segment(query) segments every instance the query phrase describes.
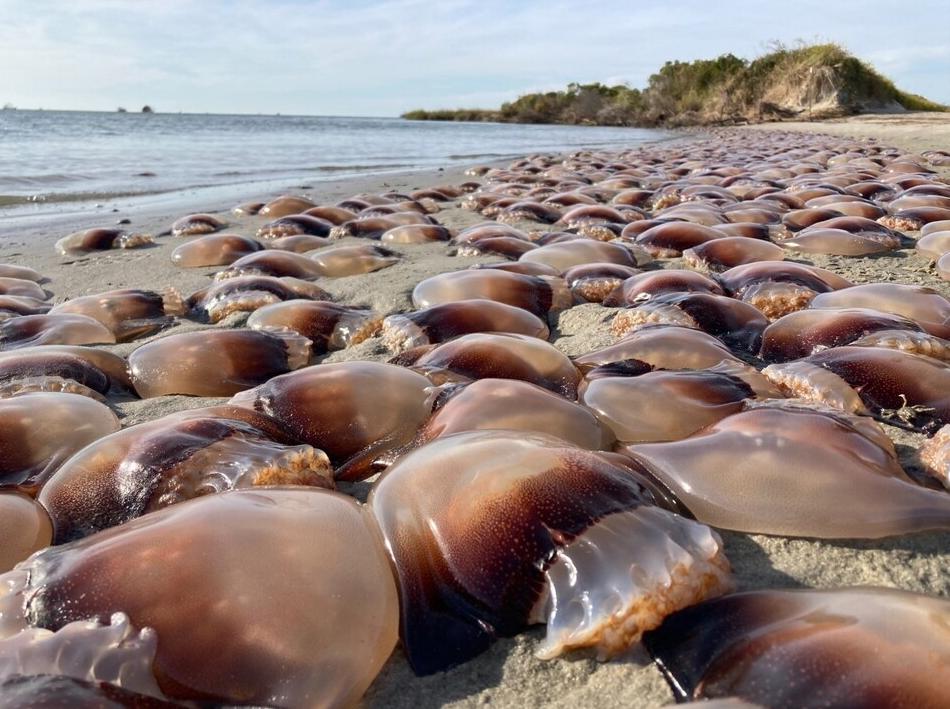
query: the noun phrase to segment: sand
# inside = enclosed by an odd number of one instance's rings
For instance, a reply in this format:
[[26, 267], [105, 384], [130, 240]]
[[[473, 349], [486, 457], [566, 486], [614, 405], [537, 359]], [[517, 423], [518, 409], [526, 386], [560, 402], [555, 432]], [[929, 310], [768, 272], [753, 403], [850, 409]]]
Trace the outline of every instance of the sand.
[[[414, 677], [398, 648], [362, 702], [365, 707], [534, 707], [645, 709], [672, 704], [673, 696], [660, 675], [638, 649], [608, 663], [598, 663], [590, 652], [576, 652], [546, 663], [532, 657], [542, 630], [534, 630], [513, 639], [499, 641], [486, 654], [449, 672], [425, 678]], [[33, 266], [47, 277], [43, 285], [56, 303], [81, 295], [119, 288], [159, 289], [171, 283], [186, 295], [208, 284], [216, 268], [180, 269], [170, 264], [169, 253], [182, 241], [168, 236], [157, 237], [155, 246], [134, 250], [104, 252], [77, 258], [63, 258], [54, 253], [53, 242], [70, 232], [93, 226], [111, 226], [121, 219], [130, 219], [129, 229], [157, 234], [166, 230], [177, 217], [198, 211], [218, 213], [232, 223], [228, 231], [252, 236], [264, 218], [231, 215], [230, 208], [242, 202], [267, 200], [277, 194], [248, 194], [234, 189], [124, 200], [97, 206], [72, 205], [46, 217], [30, 214], [4, 219], [0, 227], [0, 262]], [[929, 533], [878, 541], [821, 541], [724, 532], [723, 536], [739, 589], [830, 587], [861, 584], [893, 587], [946, 596], [950, 593], [950, 533]], [[498, 258], [454, 258], [445, 244], [394, 247], [408, 257], [395, 267], [364, 276], [320, 281], [339, 303], [370, 307], [384, 314], [409, 310], [411, 287], [428, 275]], [[749, 130], [789, 130], [818, 132], [872, 139], [916, 153], [929, 148], [950, 149], [950, 116], [904, 114], [861, 117], [837, 121], [753, 126]], [[950, 297], [949, 285], [936, 278], [929, 263], [907, 250], [888, 256], [858, 259], [828, 257], [813, 259], [814, 264], [830, 268], [858, 283], [887, 280], [931, 285]], [[459, 169], [289, 186], [283, 192], [307, 196], [318, 203], [331, 203], [361, 192], [381, 192], [459, 183], [467, 179]], [[572, 356], [613, 342], [607, 328], [607, 310], [589, 303], [562, 314], [551, 341]], [[171, 396], [139, 401], [122, 397], [109, 399], [126, 426], [178, 410], [222, 401]], [[328, 355], [325, 362], [357, 358], [385, 360], [389, 355], [375, 338], [355, 347]], [[476, 214], [452, 206], [436, 215], [442, 224], [459, 229], [484, 220]], [[920, 438], [889, 427], [908, 466]], [[158, 336], [210, 327], [186, 320]], [[148, 339], [106, 348], [125, 355]], [[356, 484], [346, 490], [362, 498], [368, 485]], [[225, 326], [241, 326], [243, 315], [226, 320]], [[355, 238], [340, 243], [362, 243]]]

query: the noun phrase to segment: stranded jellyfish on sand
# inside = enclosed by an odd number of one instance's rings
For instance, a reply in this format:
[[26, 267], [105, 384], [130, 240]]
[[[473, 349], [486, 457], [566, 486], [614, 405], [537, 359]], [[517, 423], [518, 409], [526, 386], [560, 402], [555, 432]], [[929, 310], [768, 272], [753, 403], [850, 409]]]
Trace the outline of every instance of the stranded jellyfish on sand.
[[134, 692], [180, 700], [299, 709], [350, 705], [361, 696], [392, 651], [397, 639], [397, 597], [392, 575], [379, 534], [366, 509], [354, 500], [328, 490], [276, 488], [227, 492], [176, 505], [74, 543], [48, 549], [0, 579], [0, 667], [4, 674], [63, 674], [85, 681], [107, 681]]
[[400, 593], [401, 637], [408, 660], [417, 674], [431, 674], [468, 660], [487, 649], [495, 637], [512, 636], [532, 623], [547, 622], [547, 635], [537, 653], [550, 659], [572, 648], [593, 646], [606, 658], [622, 651], [673, 610], [732, 589], [729, 568], [717, 535], [709, 528], [655, 506], [654, 496], [628, 468], [550, 436], [511, 431], [478, 431], [439, 438], [400, 459], [375, 482], [369, 502], [384, 534], [395, 566]]

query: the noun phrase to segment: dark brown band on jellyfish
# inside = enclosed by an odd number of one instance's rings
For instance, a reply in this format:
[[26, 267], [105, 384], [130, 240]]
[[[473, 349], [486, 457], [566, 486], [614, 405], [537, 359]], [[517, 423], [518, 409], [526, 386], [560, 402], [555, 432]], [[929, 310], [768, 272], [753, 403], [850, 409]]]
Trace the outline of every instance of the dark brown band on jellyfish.
[[678, 701], [734, 696], [766, 706], [817, 709], [821, 707], [940, 707], [945, 700], [944, 687], [950, 676], [946, 627], [950, 619], [950, 605], [945, 599], [886, 588], [846, 588], [833, 590], [757, 591], [734, 594], [695, 605], [669, 617], [659, 629], [646, 634], [643, 642], [668, 681]]
[[287, 484], [333, 488], [330, 465], [323, 452], [301, 444], [266, 416], [231, 405], [179, 412], [102, 437], [63, 464], [44, 485], [38, 498], [52, 517], [56, 544], [78, 539], [185, 500], [238, 487]]

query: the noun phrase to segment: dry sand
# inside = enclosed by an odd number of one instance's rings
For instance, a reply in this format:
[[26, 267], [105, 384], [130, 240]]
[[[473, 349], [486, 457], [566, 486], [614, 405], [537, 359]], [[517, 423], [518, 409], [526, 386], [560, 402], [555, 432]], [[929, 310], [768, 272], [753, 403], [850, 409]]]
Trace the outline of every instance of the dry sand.
[[[637, 650], [609, 663], [598, 663], [590, 653], [579, 652], [545, 663], [532, 657], [541, 630], [498, 642], [485, 655], [449, 672], [425, 678], [414, 677], [398, 649], [364, 699], [365, 707], [474, 707], [478, 706], [646, 709], [671, 704], [674, 698], [660, 675]], [[51, 216], [6, 217], [0, 224], [0, 262], [29, 265], [47, 276], [43, 285], [57, 303], [76, 296], [119, 288], [161, 288], [171, 283], [186, 295], [207, 284], [217, 268], [179, 269], [170, 264], [169, 253], [180, 241], [168, 236], [157, 238], [153, 248], [104, 252], [74, 259], [56, 256], [52, 245], [59, 238], [82, 227], [111, 226], [124, 217], [131, 220], [130, 229], [160, 234], [178, 217], [194, 211], [218, 212], [232, 223], [228, 231], [252, 235], [265, 219], [230, 215], [230, 208], [241, 202], [266, 200], [275, 195], [218, 192], [122, 201], [94, 207], [73, 206]], [[726, 532], [723, 536], [739, 589], [826, 587], [861, 584], [896, 587], [931, 594], [950, 595], [950, 533], [923, 534], [880, 541], [817, 541]], [[385, 314], [411, 309], [410, 290], [418, 281], [439, 271], [454, 270], [494, 258], [465, 259], [450, 257], [445, 244], [395, 247], [408, 258], [394, 267], [366, 276], [320, 281], [339, 303], [371, 307]], [[749, 130], [798, 130], [871, 138], [915, 153], [929, 148], [950, 149], [950, 116], [906, 114], [862, 117], [830, 122], [755, 126]], [[947, 284], [934, 277], [932, 266], [909, 250], [889, 256], [858, 259], [827, 257], [812, 260], [857, 282], [890, 280], [931, 285], [950, 295]], [[431, 172], [341, 181], [285, 190], [327, 204], [358, 193], [455, 184], [467, 179], [459, 172]], [[551, 340], [571, 356], [611, 342], [606, 308], [590, 303], [564, 313]], [[164, 397], [150, 400], [110, 399], [127, 425], [179, 410], [220, 401], [182, 397]], [[351, 349], [329, 355], [328, 361], [356, 358], [385, 360], [388, 356], [375, 338]], [[484, 220], [476, 214], [451, 207], [435, 215], [444, 225], [461, 228]], [[891, 429], [908, 464], [919, 438]], [[206, 327], [188, 320], [159, 335]], [[108, 348], [126, 355], [143, 340]], [[347, 490], [362, 497], [367, 487], [360, 483]], [[239, 327], [244, 316], [235, 316], [224, 324]]]

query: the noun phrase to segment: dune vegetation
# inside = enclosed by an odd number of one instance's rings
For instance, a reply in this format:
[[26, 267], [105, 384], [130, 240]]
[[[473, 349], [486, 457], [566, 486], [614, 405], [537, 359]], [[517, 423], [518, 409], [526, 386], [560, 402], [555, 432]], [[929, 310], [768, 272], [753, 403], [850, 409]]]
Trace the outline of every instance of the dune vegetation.
[[623, 85], [569, 83], [567, 90], [525, 94], [497, 109], [413, 110], [402, 115], [406, 119], [653, 127], [658, 126], [722, 125], [777, 120], [815, 120], [874, 111], [948, 111], [948, 107], [898, 89], [892, 81], [836, 44], [799, 44], [793, 47], [773, 42], [769, 52], [751, 61], [727, 54], [711, 60], [668, 62], [649, 78], [647, 86], [642, 90]]

